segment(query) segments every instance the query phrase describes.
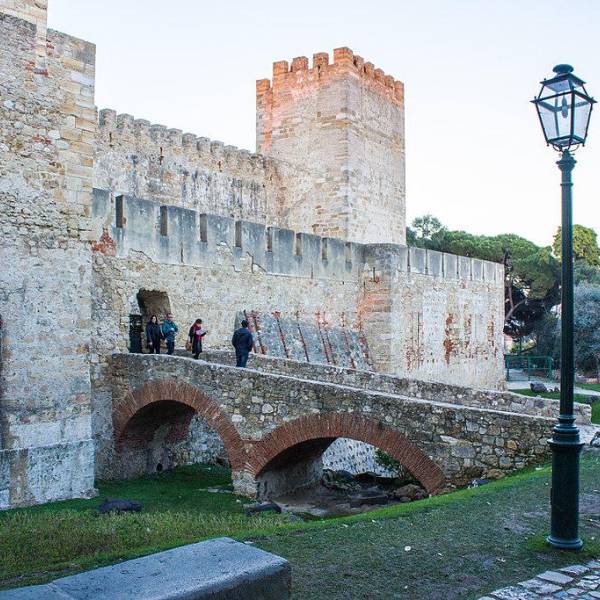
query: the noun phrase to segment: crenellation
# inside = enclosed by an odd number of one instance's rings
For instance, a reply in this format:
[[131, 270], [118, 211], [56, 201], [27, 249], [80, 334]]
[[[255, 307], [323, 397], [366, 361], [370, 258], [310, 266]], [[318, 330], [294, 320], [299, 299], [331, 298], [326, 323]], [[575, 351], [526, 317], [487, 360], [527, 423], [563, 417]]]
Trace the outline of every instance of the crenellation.
[[312, 64], [314, 69], [318, 69], [323, 67], [327, 67], [329, 64], [329, 54], [326, 52], [313, 53], [313, 60]]
[[99, 111], [99, 127], [108, 130], [112, 130], [116, 127], [116, 123], [117, 115], [116, 111], [112, 109], [103, 109]]
[[458, 271], [460, 279], [469, 280], [472, 278], [472, 259], [468, 257], [458, 256]]
[[152, 124], [150, 127], [150, 138], [155, 142], [161, 144], [168, 142], [167, 133], [167, 126], [160, 124]]
[[[220, 246], [239, 249], [250, 257], [257, 266], [269, 272], [312, 277], [337, 278], [338, 274], [351, 272], [353, 277], [364, 270], [365, 261], [369, 261], [373, 249], [378, 249], [377, 260], [392, 277], [397, 273], [408, 273], [440, 279], [456, 280], [458, 263], [463, 263], [460, 278], [465, 281], [496, 282], [496, 263], [462, 257], [416, 247], [385, 245], [373, 246], [350, 242], [337, 238], [324, 238], [320, 236], [212, 214], [203, 213], [176, 206], [162, 206], [154, 202], [129, 196], [121, 196], [123, 225], [113, 227], [118, 256], [126, 257], [130, 251], [144, 252], [153, 259], [159, 256], [161, 261], [176, 263], [181, 261], [179, 253], [164, 252], [165, 245], [177, 249], [184, 241], [190, 249], [188, 263], [201, 265]], [[102, 228], [119, 220], [110, 214], [118, 208], [109, 201], [110, 191], [94, 189], [93, 215]], [[167, 211], [166, 235], [158, 235], [162, 209]], [[205, 244], [204, 250], [192, 249], [193, 243]], [[171, 239], [167, 245], [163, 237]], [[266, 262], [265, 253], [270, 255]]]
[[183, 146], [183, 132], [181, 129], [173, 128], [169, 128], [167, 131], [167, 139], [170, 145], [174, 147], [178, 147]]
[[300, 56], [302, 57], [297, 57], [292, 60], [291, 67], [291, 72], [296, 72], [302, 70], [308, 70], [308, 58], [304, 56]]
[[271, 83], [269, 79], [261, 79], [256, 81], [256, 89], [257, 95], [267, 93], [270, 89], [270, 85]]
[[394, 95], [396, 99], [399, 103], [404, 104], [404, 83], [400, 81], [396, 80], [394, 82]]
[[192, 133], [183, 133], [182, 138], [182, 145], [186, 148], [197, 148], [198, 142], [198, 136]]
[[278, 61], [273, 63], [273, 77], [287, 74], [289, 71], [289, 65], [288, 61]]
[[444, 253], [439, 252], [431, 250], [427, 250], [427, 273], [434, 277], [445, 277], [444, 268]]
[[[483, 261], [483, 280], [491, 282], [492, 281], [502, 281], [497, 279], [497, 270], [496, 268], [497, 264], [489, 261]], [[503, 277], [503, 272], [502, 275]]]
[[444, 253], [443, 256], [443, 268], [444, 276], [449, 279], [456, 279], [459, 277], [458, 268], [458, 256]]
[[334, 49], [333, 54], [333, 59], [334, 63], [350, 64], [354, 65], [353, 60], [354, 55], [352, 50], [347, 47], [342, 47]]
[[471, 275], [473, 280], [478, 281], [484, 281], [484, 276], [483, 261], [479, 259], [472, 259], [471, 264]]
[[197, 149], [201, 159], [206, 159], [210, 158], [211, 154], [211, 139], [204, 137], [197, 137]]

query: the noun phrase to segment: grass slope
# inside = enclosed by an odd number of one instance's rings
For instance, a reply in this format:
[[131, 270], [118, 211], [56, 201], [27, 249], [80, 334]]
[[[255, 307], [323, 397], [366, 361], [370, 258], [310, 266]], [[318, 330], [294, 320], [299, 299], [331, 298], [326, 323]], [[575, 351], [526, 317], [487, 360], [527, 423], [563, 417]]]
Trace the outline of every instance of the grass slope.
[[[224, 534], [245, 540], [290, 559], [293, 569], [294, 597], [303, 600], [414, 598], [423, 599], [477, 598], [492, 589], [528, 577], [545, 569], [600, 555], [600, 454], [589, 452], [582, 458], [582, 534], [587, 544], [584, 554], [576, 555], [550, 550], [543, 542], [548, 529], [549, 467], [528, 471], [473, 490], [464, 490], [414, 503], [392, 506], [353, 517], [293, 524], [288, 517], [276, 515], [244, 517], [241, 498], [232, 494], [208, 492], [207, 487], [231, 488], [229, 471], [218, 467], [199, 466], [180, 468], [173, 472], [130, 481], [99, 484], [100, 499], [69, 501], [0, 513], [0, 588], [40, 582], [118, 560]], [[142, 514], [98, 516], [93, 509], [105, 496], [138, 500], [145, 506]]]
[[255, 541], [262, 548], [285, 557], [292, 563], [294, 596], [303, 600], [377, 600], [382, 599], [447, 600], [480, 597], [497, 588], [529, 578], [542, 571], [600, 556], [600, 454], [588, 452], [582, 460], [581, 534], [585, 542], [584, 551], [576, 554], [550, 549], [545, 542], [549, 524], [549, 491], [550, 467], [531, 471], [471, 490], [465, 490], [415, 503], [388, 508], [351, 518], [315, 524], [311, 530], [282, 532]]
[[[89, 500], [71, 500], [22, 509], [0, 512], [0, 588], [39, 582], [139, 555], [222, 535], [238, 536], [265, 529], [273, 530], [289, 521], [286, 517], [269, 515], [248, 519], [244, 514], [241, 498], [230, 493], [214, 493], [207, 491], [208, 486], [232, 490], [229, 470], [214, 466], [196, 465], [191, 467], [181, 467], [172, 472], [126, 481], [98, 483], [99, 497]], [[94, 508], [107, 498], [131, 499], [143, 503], [143, 512], [138, 514], [98, 515]]]

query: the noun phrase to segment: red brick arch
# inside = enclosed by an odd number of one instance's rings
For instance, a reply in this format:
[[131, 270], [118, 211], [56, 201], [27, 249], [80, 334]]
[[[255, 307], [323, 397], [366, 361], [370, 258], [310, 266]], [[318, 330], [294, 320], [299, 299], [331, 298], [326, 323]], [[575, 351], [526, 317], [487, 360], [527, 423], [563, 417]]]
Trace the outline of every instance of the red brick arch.
[[287, 422], [273, 430], [253, 446], [252, 454], [249, 458], [250, 466], [254, 475], [259, 475], [262, 470], [281, 453], [294, 446], [314, 439], [345, 437], [368, 443], [381, 449], [400, 462], [425, 488], [431, 494], [442, 488], [446, 480], [442, 471], [427, 455], [400, 433], [389, 427], [359, 415], [350, 413], [325, 413], [303, 417]]
[[186, 383], [173, 380], [153, 380], [128, 393], [123, 400], [113, 411], [113, 422], [114, 436], [117, 444], [121, 441], [131, 418], [141, 409], [153, 403], [167, 400], [181, 403], [192, 408], [220, 435], [233, 470], [243, 469], [246, 462], [244, 444], [233, 424], [225, 412], [213, 401], [197, 388]]

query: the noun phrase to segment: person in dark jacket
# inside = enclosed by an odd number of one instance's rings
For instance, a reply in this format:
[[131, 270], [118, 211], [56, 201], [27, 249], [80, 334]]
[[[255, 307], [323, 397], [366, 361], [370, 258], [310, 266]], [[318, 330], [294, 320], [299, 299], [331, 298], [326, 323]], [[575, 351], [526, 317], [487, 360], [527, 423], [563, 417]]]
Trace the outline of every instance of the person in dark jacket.
[[203, 338], [208, 332], [202, 328], [202, 319], [197, 318], [190, 328], [188, 335], [191, 345], [193, 355], [194, 359], [198, 359], [199, 355], [202, 351], [202, 342]]
[[160, 348], [162, 336], [161, 329], [158, 319], [156, 315], [152, 315], [146, 326], [146, 338], [147, 346], [149, 353], [153, 353], [160, 354]]
[[161, 329], [163, 337], [166, 341], [168, 355], [172, 355], [175, 347], [175, 338], [178, 328], [176, 324], [173, 320], [173, 316], [171, 313], [167, 313], [165, 321], [164, 320]]
[[253, 347], [253, 337], [251, 332], [248, 327], [248, 320], [241, 320], [241, 327], [234, 332], [232, 340], [232, 345], [234, 346], [236, 354], [236, 366], [239, 367], [245, 368], [248, 358], [249, 353]]

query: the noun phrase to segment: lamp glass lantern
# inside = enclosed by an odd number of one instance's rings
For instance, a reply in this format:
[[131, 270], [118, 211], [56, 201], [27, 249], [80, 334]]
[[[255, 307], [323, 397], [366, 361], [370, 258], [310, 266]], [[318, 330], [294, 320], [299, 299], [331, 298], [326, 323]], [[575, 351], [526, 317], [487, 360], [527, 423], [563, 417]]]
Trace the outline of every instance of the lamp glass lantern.
[[585, 88], [585, 82], [573, 74], [573, 68], [569, 65], [559, 65], [554, 68], [555, 76], [541, 82], [542, 87], [539, 94], [533, 101], [536, 107], [545, 138], [547, 143], [559, 151], [568, 150], [575, 146], [585, 144], [592, 108], [595, 101], [587, 92]]

